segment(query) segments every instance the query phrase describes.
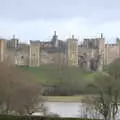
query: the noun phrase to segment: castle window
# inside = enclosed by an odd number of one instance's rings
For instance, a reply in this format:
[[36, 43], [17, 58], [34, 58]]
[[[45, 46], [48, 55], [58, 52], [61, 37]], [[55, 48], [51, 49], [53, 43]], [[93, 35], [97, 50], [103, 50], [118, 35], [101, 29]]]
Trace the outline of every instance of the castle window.
[[21, 59], [24, 59], [24, 56], [21, 56]]

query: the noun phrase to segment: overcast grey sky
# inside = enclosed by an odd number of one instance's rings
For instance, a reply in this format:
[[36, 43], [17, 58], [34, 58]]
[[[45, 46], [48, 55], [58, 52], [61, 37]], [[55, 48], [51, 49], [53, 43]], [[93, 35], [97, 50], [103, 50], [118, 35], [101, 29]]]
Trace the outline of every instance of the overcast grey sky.
[[100, 33], [103, 33], [107, 40], [113, 40], [116, 36], [120, 38], [120, 0], [0, 0], [0, 36], [3, 37], [8, 38], [12, 36], [14, 34], [18, 37], [23, 41], [26, 41], [30, 39], [35, 40], [48, 40], [50, 39], [52, 35], [54, 30], [56, 30], [59, 37], [59, 39], [65, 39], [73, 34], [80, 40], [84, 37], [92, 37], [99, 36]]

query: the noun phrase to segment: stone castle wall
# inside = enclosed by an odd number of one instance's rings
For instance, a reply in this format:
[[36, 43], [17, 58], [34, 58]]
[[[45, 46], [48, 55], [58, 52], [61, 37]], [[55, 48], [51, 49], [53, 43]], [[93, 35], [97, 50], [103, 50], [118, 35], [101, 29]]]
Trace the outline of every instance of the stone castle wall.
[[115, 59], [119, 57], [120, 57], [120, 44], [108, 44], [106, 45], [105, 46], [105, 61], [104, 59], [105, 64], [109, 64], [110, 63]]
[[[113, 44], [105, 44], [105, 42], [104, 38], [85, 39], [81, 45], [78, 45], [78, 40], [74, 38], [74, 36], [72, 36], [72, 38], [69, 39], [65, 42], [61, 44], [65, 46], [63, 48], [58, 46], [52, 46], [52, 43], [48, 42], [50, 43], [47, 42], [47, 44], [51, 44], [51, 46], [49, 46], [43, 49], [41, 46], [41, 45], [40, 41], [30, 41], [30, 44], [20, 44], [17, 42], [12, 41], [12, 47], [10, 41], [9, 42], [3, 39], [0, 40], [0, 58], [1, 62], [5, 60], [8, 60], [11, 64], [22, 65], [26, 65], [34, 67], [38, 67], [42, 64], [67, 64], [70, 66], [78, 66], [83, 67], [83, 68], [88, 70], [91, 66], [92, 63], [97, 63], [92, 67], [98, 67], [97, 69], [101, 70], [102, 69], [102, 65], [111, 63], [113, 60], [119, 57], [120, 57], [120, 45], [119, 43]], [[59, 49], [56, 48], [58, 47]]]

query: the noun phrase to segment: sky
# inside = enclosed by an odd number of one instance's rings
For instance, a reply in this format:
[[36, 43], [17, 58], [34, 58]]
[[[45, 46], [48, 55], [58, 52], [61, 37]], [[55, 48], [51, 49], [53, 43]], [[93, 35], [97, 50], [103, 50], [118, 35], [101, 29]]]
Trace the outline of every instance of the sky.
[[114, 41], [116, 37], [120, 37], [120, 0], [0, 0], [0, 37], [3, 38], [11, 38], [13, 34], [14, 35], [22, 41], [27, 42], [30, 40], [38, 40], [42, 41], [47, 40], [45, 41], [50, 40], [54, 32], [55, 31], [56, 31], [59, 39], [64, 40], [71, 37], [73, 33], [80, 42], [84, 38], [99, 37], [102, 32], [104, 36], [106, 40], [106, 41], [111, 42], [115, 42]]

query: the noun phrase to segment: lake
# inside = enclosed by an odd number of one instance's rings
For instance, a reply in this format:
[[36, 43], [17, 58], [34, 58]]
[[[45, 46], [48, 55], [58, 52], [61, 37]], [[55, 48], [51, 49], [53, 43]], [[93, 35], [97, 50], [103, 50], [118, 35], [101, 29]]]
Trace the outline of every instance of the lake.
[[72, 103], [68, 102], [70, 103], [66, 102], [47, 102], [46, 105], [48, 107], [48, 111], [53, 112], [51, 113], [55, 113], [61, 116], [62, 117], [75, 117], [79, 115], [79, 105], [80, 107], [81, 103]]
[[[61, 117], [72, 117], [79, 118], [77, 117], [84, 118], [95, 118], [99, 119], [101, 118], [102, 120], [102, 115], [99, 115], [101, 114], [95, 112], [95, 111], [90, 108], [92, 107], [90, 107], [86, 109], [85, 105], [82, 104], [84, 103], [74, 102], [46, 102], [45, 105], [48, 109], [48, 113], [53, 113], [57, 114]], [[120, 115], [117, 115], [117, 120], [120, 120]], [[36, 115], [41, 115], [37, 113], [36, 113]], [[87, 115], [86, 113], [87, 110]]]
[[[90, 112], [87, 112], [87, 116], [85, 113], [86, 109], [83, 108], [85, 108], [83, 104], [79, 102], [46, 102], [45, 105], [46, 106], [48, 110], [48, 114], [52, 114], [51, 113], [59, 115], [61, 117], [71, 117], [76, 118], [81, 117], [85, 118], [86, 117], [93, 118], [100, 118], [100, 115], [97, 116], [96, 113], [95, 116], [96, 117], [94, 117], [93, 113], [95, 113], [94, 111], [90, 110]], [[40, 115], [40, 113], [36, 113], [33, 115]], [[90, 115], [91, 113], [93, 114], [91, 115]]]

